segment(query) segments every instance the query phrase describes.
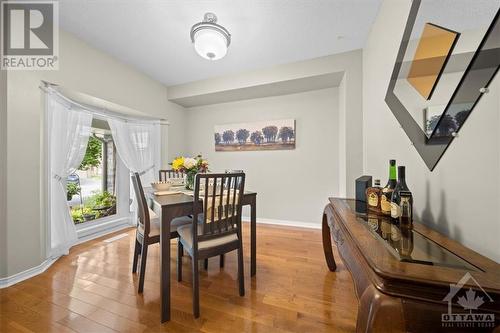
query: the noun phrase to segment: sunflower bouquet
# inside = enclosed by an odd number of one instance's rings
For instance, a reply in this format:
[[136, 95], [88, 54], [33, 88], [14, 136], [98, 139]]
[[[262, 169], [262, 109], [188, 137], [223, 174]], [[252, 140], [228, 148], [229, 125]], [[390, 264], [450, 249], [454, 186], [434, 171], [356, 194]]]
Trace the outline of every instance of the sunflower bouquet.
[[171, 164], [173, 170], [185, 173], [186, 175], [186, 189], [193, 190], [194, 186], [194, 178], [197, 173], [205, 173], [209, 171], [208, 168], [209, 164], [208, 161], [202, 158], [202, 155], [199, 155], [195, 157], [178, 157], [173, 160]]

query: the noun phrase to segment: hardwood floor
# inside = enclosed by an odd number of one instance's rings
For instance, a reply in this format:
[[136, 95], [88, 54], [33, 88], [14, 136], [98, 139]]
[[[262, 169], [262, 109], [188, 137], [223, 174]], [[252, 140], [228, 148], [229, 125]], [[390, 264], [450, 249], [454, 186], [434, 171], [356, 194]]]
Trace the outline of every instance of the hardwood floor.
[[[161, 326], [159, 311], [159, 259], [158, 244], [150, 247], [143, 295], [137, 294], [138, 276], [131, 273], [135, 229], [130, 229], [106, 236], [74, 247], [68, 256], [63, 257], [44, 273], [5, 289], [0, 289], [0, 332], [141, 332], [354, 332], [357, 313], [357, 301], [351, 277], [341, 260], [337, 260], [337, 273], [329, 272], [324, 259], [320, 230], [280, 227], [258, 224], [257, 276], [251, 279], [249, 267], [249, 236], [244, 239], [246, 297], [238, 297], [236, 251], [226, 255], [225, 268], [219, 269], [219, 258], [210, 258], [208, 271], [201, 270], [200, 282], [201, 318], [194, 320], [191, 310], [191, 270], [189, 257], [183, 257], [184, 282], [178, 283], [175, 276], [176, 241], [172, 241], [172, 321]], [[102, 241], [126, 232], [126, 237], [109, 243]], [[249, 223], [244, 223], [243, 235], [249, 235]]]

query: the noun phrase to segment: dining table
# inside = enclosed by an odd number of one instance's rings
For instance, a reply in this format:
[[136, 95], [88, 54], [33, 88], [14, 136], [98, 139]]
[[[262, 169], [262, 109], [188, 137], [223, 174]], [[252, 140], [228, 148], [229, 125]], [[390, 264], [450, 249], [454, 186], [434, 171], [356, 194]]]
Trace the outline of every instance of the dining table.
[[[171, 269], [170, 223], [175, 218], [194, 214], [194, 196], [192, 191], [186, 191], [165, 195], [158, 195], [152, 191], [147, 194], [153, 203], [154, 211], [160, 213], [160, 292], [161, 314], [161, 322], [163, 323], [170, 320], [171, 296], [170, 291]], [[250, 206], [250, 236], [251, 276], [256, 276], [256, 200], [257, 192], [245, 191], [242, 200], [243, 206]]]

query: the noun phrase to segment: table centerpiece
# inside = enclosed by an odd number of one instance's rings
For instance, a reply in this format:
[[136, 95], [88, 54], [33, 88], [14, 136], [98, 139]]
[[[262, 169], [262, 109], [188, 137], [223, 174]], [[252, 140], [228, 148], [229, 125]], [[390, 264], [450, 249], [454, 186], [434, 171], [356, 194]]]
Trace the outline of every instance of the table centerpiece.
[[205, 173], [209, 171], [208, 168], [209, 164], [207, 160], [203, 159], [202, 155], [198, 155], [195, 157], [178, 157], [173, 160], [171, 164], [173, 170], [185, 173], [186, 177], [185, 184], [186, 189], [190, 190], [194, 190], [194, 178], [197, 173]]

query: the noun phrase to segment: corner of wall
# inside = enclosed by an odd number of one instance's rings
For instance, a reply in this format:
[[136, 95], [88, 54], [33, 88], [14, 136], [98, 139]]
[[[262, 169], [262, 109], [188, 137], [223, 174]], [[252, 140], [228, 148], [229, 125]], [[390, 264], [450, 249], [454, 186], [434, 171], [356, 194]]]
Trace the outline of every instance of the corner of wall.
[[[184, 155], [187, 153], [187, 129], [188, 125], [187, 120], [187, 109], [180, 105], [170, 101], [167, 101], [167, 120], [169, 125], [165, 126], [168, 134], [161, 140], [167, 140], [166, 147], [166, 152], [162, 150], [162, 168], [166, 168], [171, 160], [177, 156]], [[165, 87], [165, 92], [168, 97], [168, 87]]]
[[363, 171], [363, 156], [364, 152], [363, 139], [363, 110], [362, 106], [363, 92], [363, 74], [362, 70], [363, 62], [363, 55], [362, 50], [357, 50], [354, 57], [350, 61], [345, 73], [344, 79], [345, 83], [344, 91], [345, 95], [344, 99], [345, 107], [345, 153], [346, 171], [345, 175], [346, 183], [346, 197], [354, 197], [354, 180], [361, 175]]
[[7, 276], [7, 230], [6, 211], [7, 207], [6, 202], [6, 189], [7, 157], [7, 71], [3, 70], [0, 70], [0, 278]]

